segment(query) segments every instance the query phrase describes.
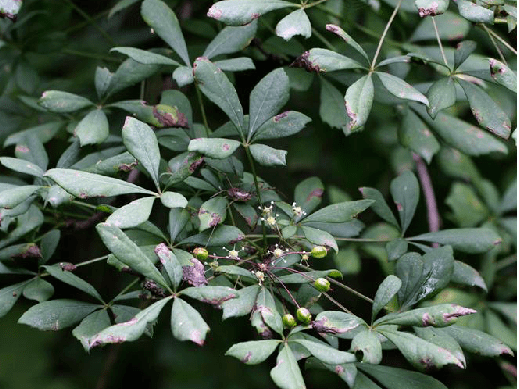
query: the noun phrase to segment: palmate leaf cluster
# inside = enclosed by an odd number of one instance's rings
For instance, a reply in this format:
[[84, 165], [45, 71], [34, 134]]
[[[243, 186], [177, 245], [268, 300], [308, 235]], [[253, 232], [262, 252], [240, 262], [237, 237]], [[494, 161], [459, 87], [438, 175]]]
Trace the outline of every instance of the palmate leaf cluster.
[[[501, 36], [502, 32], [515, 33], [516, 7], [512, 2], [428, 1], [369, 2], [348, 13], [346, 1], [229, 0], [197, 3], [208, 16], [197, 21], [204, 44], [190, 42], [184, 35], [198, 29], [179, 16], [183, 2], [123, 0], [115, 3], [107, 18], [115, 18], [137, 9], [157, 47], [111, 44], [89, 76], [90, 92], [71, 93], [57, 80], [40, 80], [33, 57], [50, 40], [49, 52], [67, 39], [56, 30], [33, 43], [32, 36], [41, 36], [40, 11], [34, 2], [0, 1], [0, 13], [13, 21], [1, 20], [0, 60], [10, 76], [0, 86], [5, 107], [0, 109], [3, 118], [0, 188], [0, 316], [5, 316], [21, 297], [37, 302], [20, 317], [18, 322], [46, 331], [69, 327], [86, 351], [112, 343], [130, 342], [153, 333], [153, 325], [169, 316], [173, 337], [203, 346], [210, 330], [198, 301], [222, 310], [222, 320], [239, 317], [248, 318], [252, 327], [248, 341], [229, 345], [227, 354], [249, 365], [275, 360], [269, 376], [282, 389], [304, 388], [306, 369], [327, 369], [351, 388], [446, 388], [428, 372], [449, 365], [468, 370], [473, 354], [499, 359], [504, 371], [516, 350], [516, 292], [505, 291], [499, 280], [508, 280], [515, 261], [517, 179], [508, 177], [503, 192], [480, 170], [479, 157], [501, 158], [515, 152], [515, 58], [503, 55], [514, 49]], [[375, 125], [379, 106], [389, 106], [397, 116], [394, 137], [381, 141], [397, 174], [388, 170], [387, 188], [361, 187], [358, 201], [315, 176], [302, 179], [289, 194], [276, 190], [269, 177], [256, 174], [260, 166], [281, 170], [287, 165], [287, 151], [276, 148], [283, 139], [295, 139], [312, 126], [338, 128], [348, 140], [367, 132], [388, 131], [386, 123]], [[60, 259], [60, 247], [73, 231], [94, 230], [105, 248], [105, 255], [80, 262]], [[134, 278], [132, 282], [106, 296], [88, 280], [75, 274], [77, 268], [100, 262]], [[349, 287], [346, 275], [359, 272], [361, 256], [378, 260], [382, 277], [372, 299]], [[428, 171], [446, 188], [445, 208], [446, 228], [430, 227], [438, 212]], [[332, 298], [344, 290], [369, 302], [372, 308], [367, 317]], [[287, 327], [282, 317], [307, 307], [313, 316], [310, 322]], [[479, 41], [466, 38], [476, 29], [494, 44], [494, 58], [483, 57]], [[375, 33], [354, 18], [370, 24], [368, 13], [379, 13], [387, 28]], [[66, 284], [83, 293], [84, 301], [55, 293], [55, 285]], [[167, 79], [170, 87], [156, 88], [150, 102], [144, 101], [144, 90], [158, 78]], [[243, 91], [237, 81], [241, 72], [258, 76], [251, 89]], [[399, 23], [412, 33], [403, 41], [385, 35]], [[315, 110], [303, 111], [290, 97], [303, 92]], [[334, 258], [335, 268], [310, 254], [315, 246]], [[327, 277], [334, 289], [316, 291], [314, 280]], [[417, 231], [418, 219], [429, 219], [429, 230]], [[209, 253], [202, 257], [192, 251], [200, 246]], [[409, 362], [396, 368], [391, 358]], [[411, 30], [404, 18], [418, 22]], [[498, 34], [492, 25], [507, 25]], [[271, 61], [275, 66], [266, 70], [262, 63]]]

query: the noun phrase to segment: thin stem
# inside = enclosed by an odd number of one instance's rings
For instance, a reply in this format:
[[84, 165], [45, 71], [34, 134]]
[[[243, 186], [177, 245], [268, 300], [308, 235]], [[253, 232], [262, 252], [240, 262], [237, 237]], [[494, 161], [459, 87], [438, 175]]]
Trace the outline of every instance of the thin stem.
[[212, 132], [209, 128], [208, 122], [203, 101], [203, 97], [200, 89], [198, 85], [195, 83], [196, 93], [197, 91], [197, 96], [200, 107], [204, 125], [205, 129], [206, 127], [206, 131], [209, 135]]
[[295, 305], [298, 307], [296, 308], [300, 308], [300, 306], [297, 301], [282, 281], [274, 274], [270, 272], [267, 272], [267, 275], [271, 278], [277, 280], [278, 283], [283, 287], [290, 297]]
[[[363, 243], [374, 243], [376, 244], [389, 242], [392, 239], [380, 239], [358, 238], [351, 238], [339, 237], [335, 237], [335, 240], [340, 241], [354, 242]], [[245, 238], [262, 238], [263, 236], [264, 235], [254, 234], [249, 234], [245, 236], [247, 237]], [[268, 234], [264, 237], [269, 238], [279, 238], [279, 236], [274, 234]], [[289, 238], [290, 240], [295, 239], [305, 239], [305, 237], [301, 236], [293, 236]]]
[[327, 48], [333, 51], [337, 51], [336, 47], [330, 43], [327, 39], [314, 28], [312, 26], [312, 34], [313, 34], [320, 40], [324, 43]]
[[109, 42], [111, 46], [116, 46], [115, 42], [109, 34], [96, 24], [94, 20], [85, 12], [80, 8], [71, 0], [65, 0], [91, 25]]
[[[246, 154], [250, 164], [252, 173], [253, 175], [255, 187], [257, 193], [258, 201], [260, 205], [263, 204], [261, 197], [260, 189], [259, 184], [258, 178], [256, 173], [255, 168], [254, 162], [249, 148], [247, 144], [247, 147], [245, 147]], [[261, 219], [262, 231], [262, 235], [264, 243], [264, 246], [266, 249], [267, 245], [266, 232], [265, 221]]]
[[[67, 36], [68, 35], [73, 32], [81, 29], [86, 26], [90, 24], [90, 21], [87, 20], [80, 23], [78, 23], [62, 32], [64, 32]], [[91, 17], [91, 20], [94, 21], [103, 17], [108, 14], [111, 10], [105, 10]]]
[[318, 0], [313, 3], [302, 5], [301, 8], [306, 9], [306, 8], [310, 8], [316, 6], [317, 6], [322, 3], [328, 0]]
[[324, 292], [321, 292], [322, 296], [323, 295], [330, 301], [341, 309], [347, 313], [351, 314], [353, 313], [338, 302], [338, 301], [331, 297], [328, 293]]
[[438, 43], [443, 60], [446, 66], [449, 67], [448, 62], [446, 58], [439, 34], [439, 33], [435, 19], [435, 17], [433, 16], [431, 17], [435, 32]]
[[100, 257], [89, 260], [76, 264], [75, 263], [75, 267], [85, 266], [90, 264], [98, 262], [104, 260], [108, 258], [108, 255], [107, 255]]
[[516, 55], [518, 55], [517, 51], [507, 42], [501, 37], [496, 33], [485, 25], [484, 24], [480, 24], [485, 31], [490, 35], [491, 35], [495, 38], [511, 51], [513, 53]]
[[87, 208], [92, 209], [97, 211], [97, 206], [90, 204], [81, 202], [76, 200], [72, 200], [71, 203], [77, 205], [82, 206]]
[[69, 49], [63, 49], [62, 48], [61, 53], [65, 54], [69, 54], [78, 56], [83, 57], [96, 59], [120, 63], [121, 61], [118, 59], [105, 56], [100, 54], [85, 52]]
[[486, 30], [488, 36], [497, 52], [502, 62], [506, 65], [507, 63], [505, 58], [500, 48], [494, 38], [490, 33], [488, 29], [485, 29], [485, 32]]
[[112, 302], [120, 296], [124, 294], [129, 290], [137, 283], [140, 281], [140, 278], [137, 278], [135, 279], [121, 291], [117, 294], [117, 295], [112, 301]]
[[433, 185], [428, 172], [427, 167], [425, 163], [421, 157], [414, 153], [412, 155], [415, 162], [418, 174], [425, 197], [428, 214], [428, 218], [429, 232], [435, 232], [439, 230], [440, 224], [440, 218], [439, 213], [437, 207]]
[[399, 0], [387, 24], [386, 25], [382, 35], [379, 41], [379, 43], [374, 56], [371, 66], [371, 70], [372, 72], [375, 68], [376, 61], [380, 53], [380, 51], [386, 35], [393, 21], [397, 14], [403, 0]]

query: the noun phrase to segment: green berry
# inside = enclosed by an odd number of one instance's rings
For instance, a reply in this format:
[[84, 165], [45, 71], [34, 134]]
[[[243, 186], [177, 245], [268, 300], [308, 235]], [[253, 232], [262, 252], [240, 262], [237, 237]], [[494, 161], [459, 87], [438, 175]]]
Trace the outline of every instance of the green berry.
[[207, 259], [209, 254], [207, 250], [205, 248], [201, 247], [198, 247], [193, 250], [193, 255], [199, 260], [205, 260]]
[[298, 321], [302, 323], [303, 324], [308, 325], [310, 322], [312, 318], [312, 316], [310, 312], [307, 308], [299, 308], [298, 310], [297, 308], [296, 314]]
[[295, 327], [297, 323], [296, 322], [295, 318], [290, 314], [285, 314], [282, 319], [284, 327], [286, 328], [290, 328]]
[[315, 281], [314, 285], [317, 290], [321, 292], [327, 292], [330, 288], [330, 283], [327, 279], [323, 278], [319, 278]]
[[325, 247], [321, 246], [316, 246], [312, 248], [311, 252], [311, 256], [314, 258], [322, 258], [326, 257], [327, 253], [327, 249]]

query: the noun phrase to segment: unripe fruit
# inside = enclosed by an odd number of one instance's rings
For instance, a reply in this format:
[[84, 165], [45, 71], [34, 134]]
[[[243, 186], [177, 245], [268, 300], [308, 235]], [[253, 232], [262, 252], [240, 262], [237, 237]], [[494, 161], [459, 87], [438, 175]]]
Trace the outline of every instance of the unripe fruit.
[[297, 323], [296, 322], [295, 318], [290, 314], [285, 314], [282, 319], [284, 327], [286, 328], [290, 328], [295, 327]]
[[308, 325], [310, 322], [312, 318], [312, 316], [310, 312], [307, 308], [299, 308], [298, 310], [297, 308], [296, 314], [298, 321], [302, 323], [303, 324]]
[[330, 288], [330, 283], [327, 279], [323, 278], [319, 278], [315, 281], [314, 285], [317, 290], [321, 292], [327, 292]]
[[311, 252], [311, 256], [314, 258], [322, 258], [326, 257], [327, 253], [327, 249], [325, 247], [321, 246], [316, 246], [312, 248]]
[[209, 254], [207, 250], [205, 248], [201, 247], [198, 247], [193, 250], [193, 254], [197, 259], [202, 261], [207, 259]]

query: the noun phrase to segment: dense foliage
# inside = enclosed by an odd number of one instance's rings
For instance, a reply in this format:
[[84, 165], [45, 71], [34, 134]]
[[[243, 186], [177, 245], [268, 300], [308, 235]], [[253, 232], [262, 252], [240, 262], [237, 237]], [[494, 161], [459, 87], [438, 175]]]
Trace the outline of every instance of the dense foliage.
[[[108, 5], [98, 2], [0, 0], [0, 145], [0, 317], [8, 314], [18, 301], [23, 311], [17, 322], [42, 330], [69, 329], [87, 353], [107, 359], [96, 387], [118, 387], [123, 381], [109, 380], [118, 347], [146, 347], [162, 351], [162, 363], [182, 365], [182, 356], [174, 357], [173, 339], [188, 341], [211, 349], [210, 330], [231, 356], [248, 365], [264, 364], [272, 378], [242, 378], [250, 368], [243, 365], [236, 381], [226, 378], [217, 387], [265, 387], [274, 384], [283, 389], [340, 385], [357, 389], [380, 388], [441, 389], [473, 387], [516, 387], [516, 185], [515, 160], [516, 82], [515, 2], [504, 0], [383, 0], [323, 0], [307, 1], [249, 0], [203, 1], [121, 0]], [[232, 359], [220, 354], [211, 370], [192, 372], [201, 376], [219, 373], [220, 366]], [[141, 373], [160, 382], [152, 368]]]

